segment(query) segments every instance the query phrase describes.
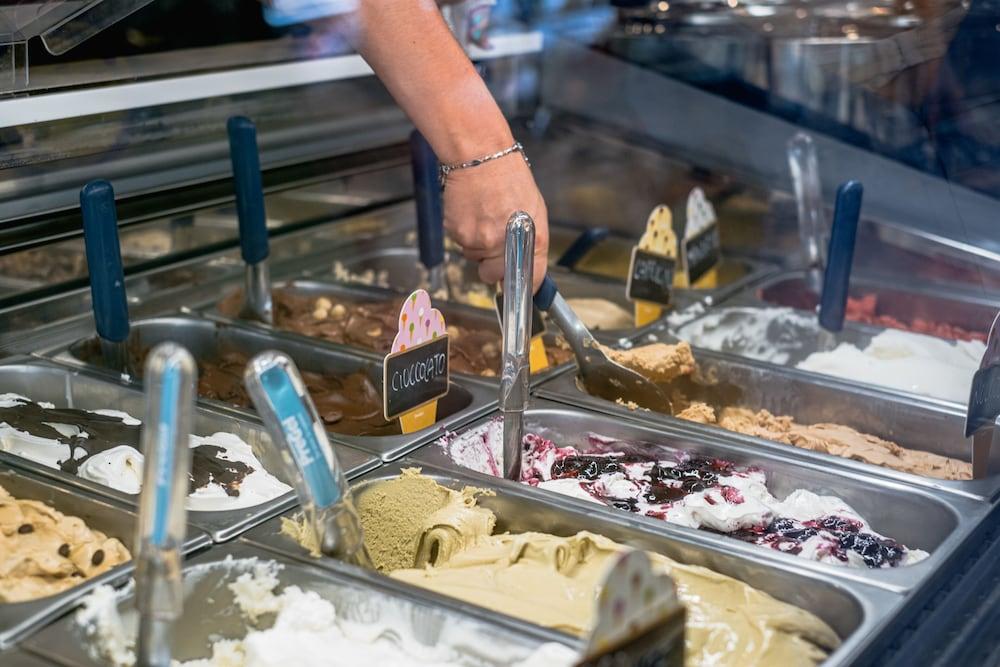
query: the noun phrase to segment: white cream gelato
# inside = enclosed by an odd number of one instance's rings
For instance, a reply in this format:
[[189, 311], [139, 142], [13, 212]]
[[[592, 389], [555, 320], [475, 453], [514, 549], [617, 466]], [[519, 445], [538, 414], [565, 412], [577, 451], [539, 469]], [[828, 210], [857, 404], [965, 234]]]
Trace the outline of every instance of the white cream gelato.
[[[248, 627], [243, 638], [219, 638], [208, 648], [209, 657], [172, 664], [178, 667], [330, 667], [369, 665], [388, 667], [439, 665], [443, 667], [568, 667], [578, 660], [576, 652], [560, 644], [548, 643], [532, 649], [490, 635], [488, 629], [463, 618], [445, 616], [440, 610], [424, 608], [371, 591], [356, 589], [336, 603], [316, 592], [291, 585], [278, 592], [280, 565], [255, 559], [229, 560], [198, 568], [198, 573], [188, 572], [187, 576], [201, 576], [211, 570], [238, 568], [245, 571], [227, 586]], [[117, 667], [131, 666], [135, 660], [135, 613], [123, 618], [119, 612], [118, 598], [109, 587], [102, 587], [87, 597], [76, 619], [93, 642], [88, 648], [92, 655]], [[273, 615], [273, 622], [263, 623]]]
[[796, 366], [800, 369], [900, 390], [964, 404], [968, 401], [973, 377], [985, 352], [985, 344], [979, 341], [952, 341], [894, 329], [888, 329], [877, 335], [863, 350], [844, 342], [832, 351], [814, 353]]

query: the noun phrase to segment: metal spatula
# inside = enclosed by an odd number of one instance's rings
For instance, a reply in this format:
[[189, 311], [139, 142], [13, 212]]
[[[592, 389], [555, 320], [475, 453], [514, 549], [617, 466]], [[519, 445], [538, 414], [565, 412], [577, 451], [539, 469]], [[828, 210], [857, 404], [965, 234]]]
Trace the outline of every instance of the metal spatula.
[[556, 283], [547, 275], [533, 301], [540, 309], [547, 312], [563, 333], [576, 357], [581, 379], [587, 391], [593, 395], [612, 401], [621, 400], [634, 403], [651, 410], [672, 414], [672, 406], [668, 397], [657, 385], [638, 373], [613, 361], [607, 356], [589, 331], [559, 293]]
[[259, 154], [256, 136], [256, 126], [246, 117], [231, 117], [227, 124], [234, 181], [242, 257], [246, 265], [244, 299], [238, 318], [257, 321], [269, 324], [273, 323], [273, 307], [268, 260], [269, 247]]
[[998, 314], [991, 327], [986, 348], [979, 370], [974, 375], [967, 412], [965, 437], [973, 436], [972, 462], [974, 479], [981, 479], [988, 476], [990, 451], [994, 433], [996, 419], [1000, 412], [1000, 324], [1000, 314]]
[[410, 137], [411, 159], [417, 214], [418, 247], [421, 263], [427, 268], [429, 285], [432, 295], [449, 288], [445, 276], [445, 252], [443, 222], [443, 208], [441, 186], [438, 173], [438, 159], [429, 143], [418, 131], [414, 130]]
[[850, 280], [863, 192], [863, 187], [860, 182], [851, 180], [844, 183], [838, 188], [834, 212], [834, 218], [828, 250], [818, 314], [819, 331], [818, 350], [833, 350], [836, 346], [836, 336], [843, 328], [849, 294]]

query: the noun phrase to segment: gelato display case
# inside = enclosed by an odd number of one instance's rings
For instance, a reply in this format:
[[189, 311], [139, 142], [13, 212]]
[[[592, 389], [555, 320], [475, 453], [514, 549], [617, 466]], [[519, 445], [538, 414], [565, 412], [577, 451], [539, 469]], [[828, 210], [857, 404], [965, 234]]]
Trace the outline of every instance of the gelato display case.
[[[146, 497], [146, 361], [159, 343], [182, 345], [196, 364], [183, 542], [173, 575], [185, 612], [175, 621], [171, 657], [181, 665], [379, 664], [526, 667], [593, 664], [612, 597], [622, 609], [648, 604], [649, 596], [629, 593], [614, 569], [639, 561], [674, 604], [669, 636], [686, 665], [896, 667], [1000, 664], [1000, 442], [991, 442], [1000, 420], [1000, 242], [1000, 146], [996, 134], [1000, 11], [990, 2], [660, 2], [656, 0], [467, 1], [439, 3], [464, 68], [493, 95], [517, 144], [503, 152], [440, 170], [422, 113], [404, 114], [398, 82], [363, 60], [351, 2], [48, 1], [0, 3], [0, 665], [134, 665], [143, 588], [136, 524]], [[343, 474], [337, 494], [360, 526], [368, 561], [344, 558], [313, 524], [295, 446], [247, 383], [253, 358], [269, 354], [291, 360], [315, 409], [314, 437], [327, 440]], [[503, 320], [502, 284], [482, 281], [479, 260], [500, 260], [500, 226], [521, 209], [534, 213], [533, 242], [546, 244], [547, 277], [531, 319], [528, 291], [511, 287], [524, 321]], [[412, 362], [410, 377], [448, 367], [443, 392], [400, 415], [390, 409], [400, 360], [444, 342], [433, 361]], [[99, 239], [86, 185], [98, 179], [113, 186]], [[527, 167], [544, 201], [525, 201], [499, 160]], [[233, 117], [253, 131], [253, 151], [230, 136]], [[523, 267], [531, 256], [513, 245], [501, 250]], [[488, 174], [474, 197], [461, 188], [476, 174]]]

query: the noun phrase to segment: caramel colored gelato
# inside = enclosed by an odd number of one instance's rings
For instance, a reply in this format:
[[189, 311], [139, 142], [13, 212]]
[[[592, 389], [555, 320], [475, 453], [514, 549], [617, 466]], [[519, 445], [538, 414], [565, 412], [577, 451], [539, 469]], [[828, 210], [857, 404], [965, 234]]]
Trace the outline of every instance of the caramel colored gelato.
[[15, 499], [0, 486], [0, 602], [8, 603], [21, 602], [57, 594], [131, 559], [130, 553], [120, 541], [90, 528], [79, 518], [65, 515], [42, 502]]
[[[400, 302], [392, 300], [374, 302], [348, 301], [335, 295], [314, 297], [279, 289], [273, 292], [275, 325], [279, 328], [341, 344], [349, 345], [388, 354], [397, 331]], [[496, 377], [500, 372], [502, 349], [499, 327], [473, 326], [450, 322], [448, 326], [450, 353], [450, 371], [483, 376]], [[567, 362], [572, 356], [571, 352], [554, 345], [547, 345], [548, 362], [553, 366]], [[243, 296], [235, 294], [220, 304], [219, 309], [228, 316], [237, 316]]]
[[611, 360], [638, 372], [654, 382], [661, 383], [668, 383], [679, 377], [690, 375], [696, 370], [696, 364], [689, 343], [683, 342], [676, 345], [657, 343], [625, 350], [619, 350], [601, 346], [603, 350]]
[[[843, 424], [821, 423], [803, 426], [790, 416], [776, 416], [766, 410], [758, 410], [732, 405], [713, 405], [687, 396], [687, 388], [698, 384], [699, 370], [688, 343], [682, 342], [675, 345], [658, 343], [625, 350], [605, 349], [613, 360], [646, 376], [655, 382], [666, 384], [676, 417], [699, 423], [716, 425], [731, 431], [914, 474], [943, 479], [972, 479], [971, 463], [925, 451], [905, 448], [896, 443], [871, 434], [863, 433]], [[668, 386], [678, 379], [685, 380], [684, 387]]]
[[[355, 496], [368, 547], [377, 568], [395, 578], [507, 614], [578, 635], [587, 634], [594, 622], [594, 605], [606, 570], [613, 558], [627, 547], [602, 536], [582, 531], [566, 538], [543, 533], [495, 534], [496, 514], [476, 503], [481, 491], [468, 487], [459, 491], [443, 487], [416, 469], [408, 469], [399, 477], [364, 488]], [[840, 641], [834, 631], [815, 615], [780, 601], [744, 583], [702, 567], [686, 565], [657, 554], [649, 554], [655, 566], [673, 578], [687, 613], [685, 662], [686, 666], [818, 665]]]

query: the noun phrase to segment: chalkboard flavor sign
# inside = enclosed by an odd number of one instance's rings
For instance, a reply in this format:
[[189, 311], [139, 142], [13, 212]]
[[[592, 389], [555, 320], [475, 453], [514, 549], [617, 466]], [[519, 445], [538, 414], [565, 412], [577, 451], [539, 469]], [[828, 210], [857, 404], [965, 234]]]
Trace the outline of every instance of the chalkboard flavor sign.
[[386, 420], [400, 419], [402, 432], [408, 433], [428, 427], [436, 421], [437, 401], [449, 391], [449, 342], [444, 318], [438, 310], [432, 307], [429, 295], [425, 290], [415, 290], [403, 303], [400, 312], [398, 329], [389, 354], [385, 357], [383, 371], [383, 409]]
[[717, 274], [716, 269], [721, 259], [721, 240], [718, 221], [714, 208], [701, 189], [696, 187], [691, 192], [688, 199], [686, 209], [684, 240], [682, 247], [682, 263], [685, 280], [681, 282], [686, 286], [691, 286], [705, 278], [705, 282], [701, 287], [713, 287], [717, 285]]
[[663, 306], [671, 305], [673, 280], [676, 263], [672, 258], [643, 250], [636, 246], [632, 252], [627, 285], [627, 295], [630, 300], [647, 302]]

